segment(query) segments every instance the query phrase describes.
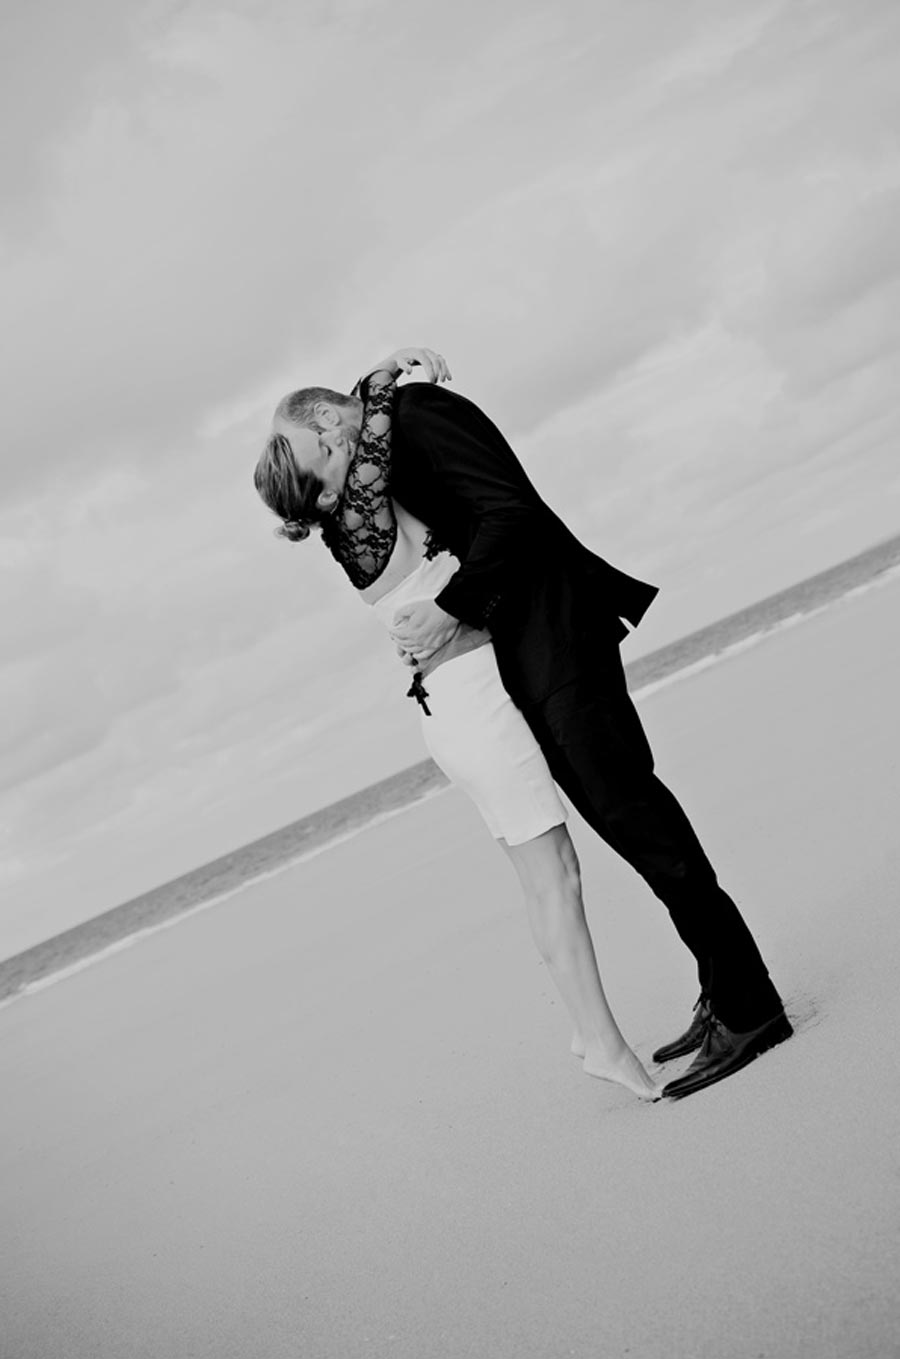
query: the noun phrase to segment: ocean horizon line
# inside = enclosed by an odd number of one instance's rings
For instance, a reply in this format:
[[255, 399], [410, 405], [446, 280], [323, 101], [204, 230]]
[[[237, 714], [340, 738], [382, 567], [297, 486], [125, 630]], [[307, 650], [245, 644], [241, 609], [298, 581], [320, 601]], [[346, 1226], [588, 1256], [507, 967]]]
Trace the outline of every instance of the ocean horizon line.
[[[447, 788], [450, 782], [428, 757], [195, 868], [0, 960], [0, 1006], [40, 989], [189, 916], [224, 901], [255, 882], [270, 878]], [[759, 642], [778, 630], [804, 622], [842, 599], [860, 593], [900, 573], [900, 539], [897, 535], [625, 664], [630, 692], [640, 698], [679, 678], [685, 678]]]

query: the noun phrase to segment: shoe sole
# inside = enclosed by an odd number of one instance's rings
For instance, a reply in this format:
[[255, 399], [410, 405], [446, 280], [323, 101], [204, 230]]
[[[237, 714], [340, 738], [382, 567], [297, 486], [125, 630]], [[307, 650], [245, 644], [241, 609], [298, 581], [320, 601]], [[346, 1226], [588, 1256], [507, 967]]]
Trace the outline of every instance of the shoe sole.
[[766, 1052], [793, 1036], [794, 1031], [786, 1015], [781, 1026], [774, 1028], [769, 1035], [761, 1035], [758, 1045], [748, 1049], [739, 1061], [720, 1072], [683, 1090], [671, 1090], [663, 1089], [663, 1098], [680, 1099], [707, 1088], [737, 1073]]

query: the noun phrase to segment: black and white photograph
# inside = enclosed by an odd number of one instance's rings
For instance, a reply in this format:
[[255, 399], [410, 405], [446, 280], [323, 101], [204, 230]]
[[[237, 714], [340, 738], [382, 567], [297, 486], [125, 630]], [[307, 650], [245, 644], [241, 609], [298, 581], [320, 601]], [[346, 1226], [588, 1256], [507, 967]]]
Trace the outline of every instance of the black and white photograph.
[[443, 5], [350, 0], [11, 0], [0, 17], [0, 312], [3, 328], [0, 532], [0, 1359], [889, 1359], [900, 1354], [900, 1093], [892, 1047], [900, 1010], [900, 9], [889, 0], [482, 0]]

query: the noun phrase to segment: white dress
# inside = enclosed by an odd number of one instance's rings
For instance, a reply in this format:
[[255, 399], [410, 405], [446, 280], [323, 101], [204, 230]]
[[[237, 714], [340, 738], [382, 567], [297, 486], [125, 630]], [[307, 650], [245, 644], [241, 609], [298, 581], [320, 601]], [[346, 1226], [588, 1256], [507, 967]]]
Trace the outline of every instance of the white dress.
[[[478, 634], [470, 646], [440, 661], [423, 679], [429, 715], [420, 707], [423, 736], [431, 756], [453, 784], [465, 791], [477, 805], [492, 835], [512, 845], [521, 844], [566, 821], [567, 815], [540, 747], [523, 716], [504, 689], [488, 634]], [[412, 602], [435, 598], [460, 566], [457, 558], [447, 551], [425, 557], [426, 528], [394, 501], [398, 535], [388, 564], [378, 582], [359, 593], [391, 631], [398, 610]]]

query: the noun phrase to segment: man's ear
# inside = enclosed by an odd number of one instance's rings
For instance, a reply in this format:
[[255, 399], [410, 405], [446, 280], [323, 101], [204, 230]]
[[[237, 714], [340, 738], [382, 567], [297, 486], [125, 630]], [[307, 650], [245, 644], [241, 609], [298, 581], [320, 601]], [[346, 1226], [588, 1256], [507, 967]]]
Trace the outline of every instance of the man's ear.
[[340, 415], [336, 408], [328, 402], [320, 401], [315, 404], [314, 409], [314, 413], [321, 429], [332, 429], [336, 427], [340, 424]]

